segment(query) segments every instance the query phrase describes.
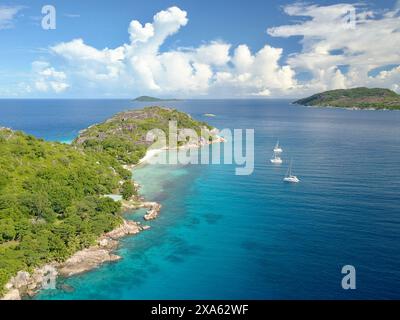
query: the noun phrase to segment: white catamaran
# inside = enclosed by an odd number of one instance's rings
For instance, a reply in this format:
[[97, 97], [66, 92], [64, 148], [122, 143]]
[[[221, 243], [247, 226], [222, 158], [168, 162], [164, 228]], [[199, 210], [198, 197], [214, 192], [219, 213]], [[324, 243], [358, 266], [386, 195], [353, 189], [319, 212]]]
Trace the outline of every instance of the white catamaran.
[[279, 140], [278, 140], [273, 150], [275, 154], [280, 153], [284, 152], [283, 151], [281, 147], [279, 145]]
[[274, 152], [274, 156], [271, 160], [270, 158], [271, 163], [276, 164], [282, 164], [282, 160], [278, 155], [278, 154]]
[[291, 161], [285, 177], [284, 177], [283, 181], [293, 183], [298, 183], [300, 180], [296, 177], [298, 176], [292, 175], [292, 161]]

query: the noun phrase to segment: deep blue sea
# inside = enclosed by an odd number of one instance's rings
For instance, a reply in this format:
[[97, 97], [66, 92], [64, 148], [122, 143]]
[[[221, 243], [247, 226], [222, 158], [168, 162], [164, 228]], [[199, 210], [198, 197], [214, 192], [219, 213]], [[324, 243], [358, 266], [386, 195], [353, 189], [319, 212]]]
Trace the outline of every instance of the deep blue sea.
[[[353, 111], [329, 108], [310, 108], [292, 105], [287, 100], [189, 100], [164, 104], [186, 112], [219, 128], [255, 128], [255, 171], [249, 176], [235, 176], [235, 165], [147, 165], [134, 170], [134, 177], [143, 185], [141, 191], [148, 200], [160, 201], [163, 207], [158, 219], [149, 223], [152, 228], [136, 236], [123, 239], [117, 252], [123, 259], [84, 274], [58, 281], [73, 288], [72, 292], [60, 289], [43, 291], [36, 298], [43, 299], [360, 299], [400, 299], [400, 111]], [[0, 125], [22, 130], [48, 140], [68, 141], [74, 138], [80, 130], [94, 123], [100, 122], [120, 111], [146, 105], [125, 100], [0, 100]], [[343, 290], [341, 286], [341, 267], [348, 264], [356, 268], [357, 290]], [[283, 148], [283, 164], [278, 166], [270, 164], [273, 146], [278, 138]], [[293, 171], [302, 180], [298, 185], [286, 184], [281, 181], [292, 158]], [[127, 214], [127, 218], [141, 221], [143, 211]], [[205, 117], [204, 113], [213, 113], [217, 117]]]

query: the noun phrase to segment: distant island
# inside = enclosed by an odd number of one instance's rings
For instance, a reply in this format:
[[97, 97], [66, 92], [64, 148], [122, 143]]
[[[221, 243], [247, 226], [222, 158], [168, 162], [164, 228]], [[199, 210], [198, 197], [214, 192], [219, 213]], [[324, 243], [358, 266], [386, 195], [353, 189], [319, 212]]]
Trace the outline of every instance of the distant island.
[[370, 88], [360, 87], [358, 88], [333, 90], [315, 94], [309, 97], [295, 101], [294, 103], [297, 104], [307, 106], [336, 107], [352, 109], [373, 110], [400, 110], [400, 95], [388, 89], [378, 88]]
[[136, 98], [132, 101], [141, 102], [152, 102], [175, 101], [182, 101], [179, 99], [167, 99], [159, 98], [148, 96], [140, 96]]

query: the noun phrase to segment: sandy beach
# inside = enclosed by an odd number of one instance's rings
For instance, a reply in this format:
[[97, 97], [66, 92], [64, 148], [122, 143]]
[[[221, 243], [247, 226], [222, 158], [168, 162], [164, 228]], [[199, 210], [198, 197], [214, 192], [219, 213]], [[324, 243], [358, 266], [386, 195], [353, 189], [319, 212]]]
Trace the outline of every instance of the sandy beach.
[[[156, 156], [165, 151], [179, 149], [177, 150], [196, 148], [200, 148], [207, 145], [218, 143], [223, 143], [227, 141], [222, 137], [217, 135], [216, 137], [217, 138], [212, 141], [193, 143], [189, 143], [182, 146], [180, 146], [176, 148], [171, 148], [167, 147], [156, 149], [152, 149], [147, 151], [144, 157], [140, 159], [137, 165], [141, 164], [146, 163], [151, 159]], [[130, 165], [128, 166], [124, 166], [129, 169], [133, 169], [136, 165]]]

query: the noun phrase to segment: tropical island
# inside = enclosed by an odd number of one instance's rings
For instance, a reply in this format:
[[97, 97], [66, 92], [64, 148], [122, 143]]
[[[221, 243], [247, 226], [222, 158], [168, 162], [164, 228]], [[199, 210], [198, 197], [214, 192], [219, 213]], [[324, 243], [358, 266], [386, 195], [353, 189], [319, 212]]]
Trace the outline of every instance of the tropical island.
[[358, 88], [333, 90], [315, 94], [309, 97], [295, 101], [294, 103], [297, 104], [307, 106], [334, 107], [354, 109], [383, 110], [400, 110], [400, 95], [389, 89], [377, 88], [370, 88], [360, 87]]
[[[160, 204], [145, 201], [138, 194], [138, 186], [132, 179], [132, 174], [128, 167], [136, 164], [143, 158], [150, 143], [145, 137], [148, 130], [155, 128], [167, 130], [169, 121], [176, 121], [178, 128], [189, 128], [200, 132], [203, 128], [213, 129], [204, 122], [196, 121], [186, 114], [173, 109], [157, 107], [148, 107], [140, 110], [121, 112], [102, 123], [94, 125], [82, 131], [71, 145], [46, 141], [9, 128], [0, 128], [0, 296], [17, 299], [26, 294], [33, 295], [41, 288], [41, 284], [49, 269], [55, 268], [60, 275], [67, 276], [86, 271], [106, 261], [114, 261], [120, 258], [112, 253], [118, 244], [117, 240], [123, 236], [137, 233], [148, 228], [139, 222], [125, 221], [123, 217], [124, 209], [149, 208], [145, 220], [155, 219], [160, 209]], [[119, 195], [121, 199], [116, 201], [107, 195]]]
[[132, 101], [139, 102], [165, 102], [178, 101], [182, 101], [179, 99], [172, 99], [174, 98], [165, 99], [148, 96], [140, 96], [136, 98]]

